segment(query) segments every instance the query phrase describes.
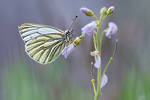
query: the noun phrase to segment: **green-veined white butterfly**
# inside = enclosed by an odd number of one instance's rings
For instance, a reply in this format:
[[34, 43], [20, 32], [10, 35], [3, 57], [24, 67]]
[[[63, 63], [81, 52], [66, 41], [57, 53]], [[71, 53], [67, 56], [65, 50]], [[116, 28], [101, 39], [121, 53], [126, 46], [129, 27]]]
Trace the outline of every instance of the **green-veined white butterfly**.
[[[71, 41], [73, 30], [70, 29], [70, 28], [67, 30], [65, 32], [57, 28], [51, 26], [36, 24], [29, 23], [25, 23], [19, 26], [19, 31], [23, 40], [24, 40], [25, 44], [25, 50], [30, 57], [36, 61], [42, 64], [45, 64], [53, 62], [61, 53], [66, 46], [66, 45], [71, 43]], [[71, 28], [73, 21], [70, 26]]]

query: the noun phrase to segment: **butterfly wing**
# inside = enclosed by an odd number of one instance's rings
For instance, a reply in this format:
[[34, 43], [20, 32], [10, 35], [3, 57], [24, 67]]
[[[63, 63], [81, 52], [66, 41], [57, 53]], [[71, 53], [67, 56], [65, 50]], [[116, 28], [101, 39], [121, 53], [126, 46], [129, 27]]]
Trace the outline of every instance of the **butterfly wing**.
[[32, 39], [33, 39], [38, 36], [43, 34], [54, 33], [63, 33], [65, 32], [61, 30], [51, 26], [36, 24], [29, 23], [25, 23], [19, 26], [19, 31], [21, 35], [23, 40], [24, 40], [25, 43], [31, 40]]
[[42, 64], [50, 63], [56, 59], [61, 53], [63, 49], [64, 49], [66, 44], [63, 40], [63, 38], [65, 35], [63, 31], [53, 27], [44, 25], [34, 24], [27, 23], [25, 24], [21, 24], [23, 25], [19, 26], [19, 30], [22, 37], [25, 42], [25, 46], [27, 54], [33, 59], [38, 62]]

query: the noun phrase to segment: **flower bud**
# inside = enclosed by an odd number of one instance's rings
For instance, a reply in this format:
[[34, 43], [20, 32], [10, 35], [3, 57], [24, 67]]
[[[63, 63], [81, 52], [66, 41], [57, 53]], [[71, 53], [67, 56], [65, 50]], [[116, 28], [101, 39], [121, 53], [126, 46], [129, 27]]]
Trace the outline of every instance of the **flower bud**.
[[104, 7], [100, 10], [100, 14], [102, 15], [106, 15], [107, 13], [107, 9], [108, 8]]
[[89, 9], [85, 7], [81, 7], [83, 8], [79, 8], [81, 9], [79, 10], [88, 16], [92, 17], [94, 15], [92, 11]]
[[114, 10], [114, 6], [112, 6], [108, 8], [107, 13], [108, 15], [112, 14]]
[[75, 42], [73, 42], [75, 47], [80, 44], [81, 40], [78, 36], [74, 41]]

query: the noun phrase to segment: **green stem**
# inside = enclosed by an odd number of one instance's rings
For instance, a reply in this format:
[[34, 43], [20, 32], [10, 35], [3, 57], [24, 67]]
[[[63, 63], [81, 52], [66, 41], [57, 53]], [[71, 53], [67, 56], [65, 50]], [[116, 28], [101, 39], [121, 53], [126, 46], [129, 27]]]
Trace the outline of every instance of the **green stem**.
[[82, 38], [85, 34], [85, 32], [78, 38], [82, 39]]
[[105, 73], [106, 73], [106, 71], [109, 65], [113, 60], [114, 58], [111, 57], [104, 70], [102, 75], [101, 82], [103, 78]]
[[117, 51], [118, 39], [116, 39], [115, 51], [114, 52], [112, 56], [106, 66], [103, 72], [101, 80], [102, 81], [104, 74], [105, 74], [108, 67], [112, 61], [113, 61]]
[[98, 16], [93, 15], [94, 18], [96, 18], [96, 20], [100, 20], [96, 17]]
[[[97, 93], [95, 97], [95, 100], [98, 100], [101, 92], [101, 87], [100, 89], [101, 83], [101, 79], [102, 81], [101, 74], [101, 65], [99, 69], [98, 67], [98, 80]], [[105, 32], [106, 31], [103, 31], [100, 38], [99, 42], [101, 43], [99, 43], [100, 45], [99, 49], [100, 47], [100, 58], [101, 56], [101, 45], [103, 36]]]
[[97, 90], [96, 94], [94, 98], [94, 100], [98, 100], [101, 92], [100, 85], [102, 84], [100, 83], [101, 77], [101, 66], [100, 68], [99, 66], [98, 71], [97, 78], [98, 76], [97, 81], [98, 81], [97, 84]]
[[[105, 30], [104, 30], [101, 35], [100, 40], [100, 44], [103, 44], [102, 43], [102, 39], [105, 32]], [[100, 51], [101, 49], [101, 45], [100, 46]], [[101, 55], [101, 52], [100, 53]]]
[[[98, 30], [97, 31], [96, 37], [97, 43], [97, 47], [100, 54], [100, 58], [101, 56], [101, 47], [103, 35], [104, 35], [105, 31], [102, 32], [100, 39], [99, 38], [100, 29], [102, 21], [108, 16], [103, 16], [103, 13], [100, 17]], [[101, 90], [100, 85], [101, 87], [101, 79], [102, 81], [101, 72], [101, 65], [98, 69], [97, 78], [97, 92], [94, 98], [94, 100], [98, 100], [100, 96]]]
[[[94, 100], [98, 100], [101, 92], [100, 86], [101, 84], [101, 65], [98, 69], [97, 76], [97, 92], [94, 98]], [[103, 15], [100, 16], [99, 24], [98, 27], [99, 25], [96, 36], [97, 43], [97, 47], [98, 51], [101, 52], [100, 46], [101, 47], [99, 36], [100, 30], [100, 29], [102, 21], [102, 17]], [[100, 53], [100, 57], [101, 57], [101, 53]]]
[[94, 31], [93, 38], [94, 46], [95, 50], [97, 50], [96, 41], [95, 35], [97, 34], [95, 30]]
[[91, 81], [93, 86], [94, 92], [95, 95], [96, 93], [95, 84], [95, 80], [93, 78]]
[[100, 29], [102, 21], [102, 16], [104, 15], [101, 15], [99, 22], [99, 23], [98, 27], [99, 25], [96, 36], [97, 46], [98, 51], [100, 52], [100, 44], [101, 46], [99, 38]]

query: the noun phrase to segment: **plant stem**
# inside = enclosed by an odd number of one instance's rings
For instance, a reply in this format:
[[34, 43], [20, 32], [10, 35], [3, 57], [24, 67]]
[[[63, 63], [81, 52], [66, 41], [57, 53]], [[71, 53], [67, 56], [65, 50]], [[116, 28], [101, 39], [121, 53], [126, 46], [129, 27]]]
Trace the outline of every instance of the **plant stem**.
[[98, 28], [96, 36], [97, 46], [98, 51], [100, 52], [100, 44], [101, 46], [99, 38], [100, 29], [102, 21], [102, 16], [104, 15], [101, 15], [99, 22]]
[[103, 72], [101, 80], [102, 81], [104, 74], [105, 74], [108, 67], [111, 62], [113, 61], [117, 51], [118, 39], [116, 39], [116, 41], [115, 50], [112, 56], [106, 66]]
[[85, 32], [78, 38], [82, 39], [82, 38], [85, 34]]
[[[97, 90], [96, 94], [94, 98], [94, 100], [98, 100], [101, 92], [101, 87], [100, 89], [101, 81], [101, 64], [99, 68], [98, 67], [97, 78]], [[100, 29], [102, 21], [102, 17], [103, 15], [100, 16], [99, 25], [96, 36], [97, 44], [97, 48], [100, 53], [100, 58], [101, 56], [101, 50], [100, 46], [101, 48], [101, 43], [99, 37]], [[101, 34], [101, 36], [102, 36], [102, 35]]]
[[94, 18], [96, 18], [96, 20], [100, 20], [96, 17], [98, 16], [93, 15]]
[[98, 100], [101, 92], [100, 85], [102, 84], [100, 83], [101, 77], [101, 68], [102, 67], [98, 68], [98, 71], [97, 78], [98, 76], [97, 81], [98, 81], [97, 84], [97, 90], [96, 94], [94, 98], [94, 100]]
[[96, 42], [97, 42], [95, 37], [97, 33], [94, 29], [93, 39], [94, 45], [95, 50], [97, 50], [97, 47]]
[[93, 78], [91, 81], [93, 85], [94, 93], [95, 95], [96, 93], [95, 84], [95, 80]]
[[[101, 65], [99, 69], [98, 67], [98, 77], [97, 75], [98, 79], [98, 84], [97, 89], [97, 93], [95, 97], [95, 100], [98, 100], [99, 96], [101, 92], [100, 85], [101, 85], [101, 81], [103, 77], [101, 79]], [[103, 36], [105, 32], [104, 30], [101, 35], [100, 39], [99, 43], [100, 41], [100, 52], [101, 50], [101, 45]], [[101, 51], [100, 54], [101, 56]]]
[[[102, 43], [102, 39], [105, 32], [105, 30], [104, 30], [101, 35], [100, 40], [100, 44], [103, 44]], [[101, 49], [101, 45], [100, 46], [100, 51]], [[101, 55], [101, 52], [100, 53]]]
[[93, 86], [94, 94], [96, 94], [95, 84], [94, 75], [94, 69], [93, 62], [91, 62], [91, 79], [92, 77], [91, 81]]

